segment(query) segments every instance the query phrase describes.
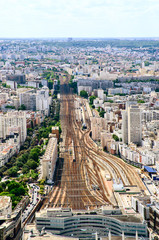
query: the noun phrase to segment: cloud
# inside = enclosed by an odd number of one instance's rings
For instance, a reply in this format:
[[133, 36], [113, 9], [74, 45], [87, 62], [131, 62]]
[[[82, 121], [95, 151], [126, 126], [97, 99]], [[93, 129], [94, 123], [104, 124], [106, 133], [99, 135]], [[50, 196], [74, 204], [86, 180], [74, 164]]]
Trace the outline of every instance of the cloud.
[[[69, 36], [78, 37], [82, 36], [91, 37], [115, 37], [122, 36], [145, 36], [148, 34], [153, 36], [157, 35], [156, 30], [158, 27], [159, 18], [158, 14], [159, 10], [159, 4], [158, 0], [107, 0], [79, 0], [81, 1], [73, 0], [59, 0], [55, 1], [51, 0], [1, 0], [0, 15], [1, 28], [0, 37], [55, 37]], [[146, 25], [149, 29], [149, 31], [146, 30]]]

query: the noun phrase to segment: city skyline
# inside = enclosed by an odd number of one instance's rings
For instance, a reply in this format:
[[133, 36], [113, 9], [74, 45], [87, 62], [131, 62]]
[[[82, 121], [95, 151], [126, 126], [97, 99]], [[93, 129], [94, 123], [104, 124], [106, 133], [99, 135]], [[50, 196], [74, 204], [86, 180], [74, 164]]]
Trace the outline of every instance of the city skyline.
[[51, 240], [56, 239], [93, 239], [97, 238], [113, 240], [117, 238], [121, 240], [132, 239], [156, 239], [156, 234], [159, 237], [159, 143], [159, 42], [151, 39], [143, 40], [131, 40], [113, 39], [103, 40], [99, 38], [84, 40], [71, 38], [51, 39], [0, 39], [0, 181], [0, 213], [1, 217], [0, 232], [0, 239], [26, 240], [47, 238]]
[[39, 1], [35, 0], [31, 1], [7, 0], [1, 2], [0, 18], [1, 22], [1, 29], [0, 38], [53, 38], [70, 37], [77, 38], [75, 37], [88, 38], [112, 38], [131, 37], [135, 38], [150, 37], [158, 37], [156, 30], [158, 26], [159, 18], [158, 16], [159, 4], [157, 0], [135, 1], [128, 1], [124, 0], [120, 1], [116, 0], [112, 2], [109, 0], [92, 1], [89, 0], [77, 2], [75, 0], [67, 1], [61, 0], [57, 2], [54, 2], [50, 0], [43, 0]]

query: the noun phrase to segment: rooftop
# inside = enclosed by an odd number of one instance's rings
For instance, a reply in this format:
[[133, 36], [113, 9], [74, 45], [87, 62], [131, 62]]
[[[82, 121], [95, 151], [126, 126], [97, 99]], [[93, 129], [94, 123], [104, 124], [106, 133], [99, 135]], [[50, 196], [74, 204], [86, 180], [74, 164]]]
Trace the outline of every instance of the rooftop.
[[25, 226], [23, 238], [25, 240], [33, 239], [36, 240], [76, 240], [79, 238], [70, 237], [66, 237], [58, 235], [54, 235], [50, 233], [46, 232], [40, 236], [40, 234], [37, 230], [35, 224], [28, 224]]
[[141, 222], [141, 217], [138, 216], [140, 215], [135, 214], [137, 215], [132, 214], [134, 215], [124, 215], [114, 216], [115, 218], [123, 222], [128, 222], [141, 223], [142, 221]]
[[154, 169], [148, 166], [144, 166], [144, 170], [145, 170], [150, 173], [155, 173], [158, 172]]
[[[36, 218], [42, 217], [43, 218], [51, 218], [55, 217], [59, 218], [72, 217], [76, 217], [79, 213], [76, 212], [71, 210], [70, 208], [47, 208], [49, 209], [44, 209], [39, 212], [36, 212]], [[109, 218], [113, 217], [113, 218], [118, 220], [122, 222], [127, 222], [140, 223], [142, 222], [142, 218], [141, 218], [140, 214], [118, 215], [106, 215], [102, 214], [95, 210], [92, 213], [88, 211], [80, 211], [80, 214], [81, 218], [83, 216], [89, 216], [93, 218], [93, 216], [109, 217]], [[112, 209], [111, 206], [110, 209]]]
[[2, 210], [6, 207], [11, 203], [11, 198], [7, 196], [0, 196], [0, 211], [2, 208]]
[[57, 138], [51, 137], [49, 140], [45, 153], [43, 157], [43, 161], [50, 161], [51, 156], [52, 158], [52, 153], [54, 152], [54, 148], [57, 147]]

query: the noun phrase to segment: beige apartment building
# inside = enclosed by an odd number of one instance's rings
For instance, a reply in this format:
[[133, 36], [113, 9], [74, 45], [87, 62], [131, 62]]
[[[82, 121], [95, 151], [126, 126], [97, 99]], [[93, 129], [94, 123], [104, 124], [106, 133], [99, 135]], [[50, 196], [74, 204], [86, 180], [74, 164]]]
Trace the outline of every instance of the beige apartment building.
[[57, 159], [57, 138], [51, 137], [49, 140], [45, 153], [42, 160], [42, 177], [43, 179], [52, 180], [53, 178], [54, 173]]

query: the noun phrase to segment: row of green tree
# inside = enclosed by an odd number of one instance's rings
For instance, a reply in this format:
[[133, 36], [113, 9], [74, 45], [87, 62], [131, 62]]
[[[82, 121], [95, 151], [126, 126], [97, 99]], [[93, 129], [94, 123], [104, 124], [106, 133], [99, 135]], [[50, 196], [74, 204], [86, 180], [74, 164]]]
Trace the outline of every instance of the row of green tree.
[[14, 209], [15, 207], [22, 198], [23, 196], [28, 194], [28, 189], [26, 183], [24, 182], [10, 181], [8, 180], [4, 182], [0, 182], [0, 196], [7, 196], [11, 197], [12, 203], [12, 208]]
[[[131, 79], [129, 80], [125, 79], [124, 81], [122, 80], [121, 79], [121, 84], [123, 82], [130, 83], [133, 82], [144, 82], [144, 83], [148, 82], [152, 82], [158, 84], [159, 83], [159, 79], [155, 79], [151, 78], [149, 79]], [[114, 83], [114, 87], [115, 87], [122, 87], [117, 85], [117, 86], [115, 85], [118, 84], [120, 83], [120, 80], [118, 79], [117, 79], [113, 81]]]
[[[112, 47], [116, 47], [123, 48], [121, 47], [134, 48], [143, 48], [147, 47], [148, 48], [152, 48], [159, 47], [159, 41], [153, 40], [147, 40], [141, 39], [143, 40], [139, 40], [133, 39], [135, 40], [123, 39], [124, 40], [118, 39], [99, 39], [93, 40], [85, 40], [79, 41], [81, 40], [75, 41], [77, 40], [71, 41], [62, 41], [64, 42], [55, 41], [50, 43], [51, 46], [66, 48], [70, 47], [81, 48], [86, 48], [90, 47], [99, 48], [104, 48], [108, 46], [109, 45]], [[137, 50], [141, 52], [142, 50], [142, 49]], [[144, 49], [143, 49], [144, 52], [146, 50]]]
[[19, 170], [22, 174], [26, 174], [29, 173], [31, 169], [34, 170], [35, 175], [34, 178], [36, 179], [38, 176], [38, 174], [36, 170], [39, 165], [39, 157], [42, 156], [43, 152], [43, 151], [40, 146], [39, 146], [32, 148], [31, 147], [27, 150], [23, 151], [22, 150], [16, 159], [13, 166], [5, 171], [4, 174], [5, 175], [12, 177], [18, 177], [19, 173]]

